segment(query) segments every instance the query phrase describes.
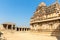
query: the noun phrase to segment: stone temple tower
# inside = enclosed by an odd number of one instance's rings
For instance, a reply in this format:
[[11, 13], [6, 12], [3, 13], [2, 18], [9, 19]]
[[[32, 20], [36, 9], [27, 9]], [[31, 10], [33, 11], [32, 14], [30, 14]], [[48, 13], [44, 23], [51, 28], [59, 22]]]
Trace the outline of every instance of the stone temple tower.
[[[60, 29], [60, 5], [58, 1], [59, 0], [55, 0], [57, 1], [49, 6], [45, 6], [47, 5], [43, 2], [41, 2], [38, 6], [38, 7], [34, 13], [35, 14], [31, 17], [30, 24], [31, 31], [44, 32], [51, 32], [52, 33], [55, 29], [55, 32], [58, 32]], [[57, 30], [56, 31], [56, 29], [57, 29]]]

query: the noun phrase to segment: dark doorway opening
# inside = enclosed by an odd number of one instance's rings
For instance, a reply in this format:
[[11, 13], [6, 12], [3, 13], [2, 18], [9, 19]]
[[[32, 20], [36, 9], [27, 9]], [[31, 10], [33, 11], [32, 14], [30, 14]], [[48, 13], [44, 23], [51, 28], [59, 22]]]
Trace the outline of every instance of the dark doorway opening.
[[19, 31], [19, 28], [17, 28], [17, 31]]
[[21, 27], [20, 30], [21, 32]]
[[8, 25], [8, 29], [11, 29], [11, 25]]
[[13, 27], [13, 30], [15, 30], [15, 27]]

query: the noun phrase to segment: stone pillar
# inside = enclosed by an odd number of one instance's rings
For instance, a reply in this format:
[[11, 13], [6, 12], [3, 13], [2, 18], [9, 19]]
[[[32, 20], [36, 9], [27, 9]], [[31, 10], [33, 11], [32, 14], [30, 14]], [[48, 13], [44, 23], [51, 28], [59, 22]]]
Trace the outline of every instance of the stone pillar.
[[24, 27], [23, 30], [24, 32]]
[[39, 31], [41, 31], [41, 25], [39, 23]]
[[22, 27], [21, 30], [22, 32]]
[[27, 27], [26, 30], [27, 32]]
[[36, 25], [34, 25], [34, 29], [37, 30], [36, 27]]
[[11, 30], [13, 30], [13, 25], [11, 25]]
[[28, 27], [27, 30], [28, 32]]
[[49, 23], [49, 29], [51, 32], [51, 25]]
[[21, 32], [21, 27], [20, 30]]
[[30, 26], [31, 32], [33, 30], [33, 26], [31, 24]]
[[31, 30], [32, 29], [32, 25], [30, 25]]
[[35, 24], [34, 26], [35, 31], [36, 29]]
[[39, 28], [38, 29], [39, 25], [37, 24], [35, 24], [34, 27], [35, 27], [35, 31], [37, 31]]
[[18, 27], [18, 31], [21, 31], [19, 29]]
[[39, 25], [37, 23], [37, 29], [39, 29]]
[[52, 32], [53, 28], [52, 24], [50, 24], [50, 25], [50, 29]]
[[15, 31], [17, 31], [17, 28], [15, 26]]
[[26, 30], [27, 32], [27, 27]]
[[25, 27], [24, 30], [25, 32]]
[[7, 24], [6, 29], [8, 29], [8, 25]]
[[25, 30], [26, 32], [26, 27]]

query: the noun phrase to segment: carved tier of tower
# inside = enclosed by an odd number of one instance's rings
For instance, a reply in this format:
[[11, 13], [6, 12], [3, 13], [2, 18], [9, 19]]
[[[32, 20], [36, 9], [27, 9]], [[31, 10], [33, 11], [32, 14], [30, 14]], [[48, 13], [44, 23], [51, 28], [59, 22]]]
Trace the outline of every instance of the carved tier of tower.
[[52, 31], [56, 29], [56, 28], [60, 29], [60, 28], [57, 27], [60, 27], [60, 4], [56, 1], [55, 3], [49, 6], [45, 6], [47, 5], [43, 2], [40, 3], [38, 7], [34, 13], [34, 14], [31, 18], [30, 22], [30, 26], [31, 30], [40, 31]]

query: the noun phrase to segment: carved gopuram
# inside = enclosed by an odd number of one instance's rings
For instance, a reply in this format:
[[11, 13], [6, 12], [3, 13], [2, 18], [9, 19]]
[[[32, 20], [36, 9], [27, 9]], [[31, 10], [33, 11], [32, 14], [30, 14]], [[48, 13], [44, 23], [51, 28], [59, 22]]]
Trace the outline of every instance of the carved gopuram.
[[11, 30], [14, 31], [12, 30], [19, 31], [29, 31], [31, 29], [29, 28], [25, 27], [27, 28], [23, 27], [25, 28], [20, 27], [16, 27], [16, 24], [14, 23], [6, 22], [8, 23], [4, 23], [2, 24], [5, 29], [7, 30]]
[[[31, 31], [44, 32], [54, 32], [52, 31], [58, 32], [59, 31], [60, 33], [60, 5], [57, 0], [56, 2], [49, 6], [45, 6], [47, 5], [43, 2], [41, 2], [38, 6], [38, 7], [34, 13], [35, 14], [31, 17], [30, 24]], [[57, 30], [56, 31], [56, 29], [57, 29]]]

